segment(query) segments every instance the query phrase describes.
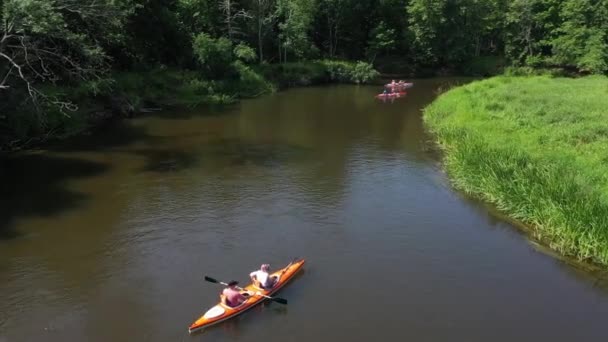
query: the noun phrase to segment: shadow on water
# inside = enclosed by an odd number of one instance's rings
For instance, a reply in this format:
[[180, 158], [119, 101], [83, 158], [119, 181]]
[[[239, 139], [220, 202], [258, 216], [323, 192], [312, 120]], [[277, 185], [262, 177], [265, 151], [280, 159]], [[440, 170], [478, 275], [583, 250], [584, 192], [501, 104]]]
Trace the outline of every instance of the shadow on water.
[[510, 233], [517, 234], [525, 238], [525, 239], [535, 251], [544, 255], [550, 256], [557, 266], [574, 277], [591, 284], [595, 287], [604, 291], [608, 290], [608, 271], [601, 265], [586, 261], [579, 260], [574, 257], [565, 255], [555, 251], [548, 247], [549, 242], [543, 240], [535, 236], [534, 232], [532, 227], [515, 219], [500, 211], [495, 205], [483, 201], [477, 198], [453, 188], [454, 193], [461, 201], [469, 204], [479, 217], [484, 217], [488, 227]]
[[168, 173], [191, 169], [200, 165], [211, 167], [215, 166], [230, 167], [244, 167], [248, 166], [267, 167], [273, 167], [297, 160], [305, 156], [308, 150], [304, 148], [291, 145], [270, 143], [253, 143], [244, 141], [240, 139], [223, 139], [210, 143], [206, 143], [196, 148], [188, 147], [158, 147], [128, 150], [123, 151], [127, 153], [132, 153], [145, 159], [144, 165], [141, 170], [145, 172]]
[[165, 110], [154, 113], [151, 116], [167, 120], [188, 120], [197, 117], [208, 117], [221, 116], [238, 112], [242, 106], [242, 102], [239, 101], [232, 104], [206, 104], [197, 106], [194, 108], [176, 111], [172, 110]]
[[248, 142], [241, 139], [222, 139], [210, 144], [206, 144], [203, 148], [203, 155], [208, 155], [211, 159], [218, 160], [222, 160], [227, 164], [231, 166], [241, 166], [250, 165], [270, 167], [275, 166], [304, 157], [309, 151], [308, 149], [290, 144], [282, 143], [278, 144], [270, 142], [266, 143], [260, 143]]
[[83, 204], [88, 197], [84, 194], [72, 191], [66, 188], [64, 182], [69, 179], [87, 177], [97, 175], [107, 170], [108, 166], [104, 164], [88, 161], [40, 154], [34, 154], [0, 156], [0, 177], [3, 181], [2, 188], [2, 195], [0, 199], [0, 240], [6, 240], [19, 237], [20, 233], [15, 230], [14, 224], [16, 219], [37, 216], [50, 216], [65, 210], [75, 208]]
[[137, 155], [143, 156], [146, 161], [142, 171], [149, 172], [166, 173], [179, 171], [191, 168], [195, 166], [199, 163], [199, 158], [194, 151], [186, 151], [177, 148], [165, 149], [148, 148], [146, 149], [139, 149], [132, 151]]
[[55, 144], [49, 147], [49, 150], [60, 152], [98, 152], [128, 145], [138, 141], [148, 141], [155, 138], [148, 134], [145, 127], [132, 125], [129, 121], [118, 120], [109, 122], [102, 127], [96, 129], [94, 133], [80, 135]]

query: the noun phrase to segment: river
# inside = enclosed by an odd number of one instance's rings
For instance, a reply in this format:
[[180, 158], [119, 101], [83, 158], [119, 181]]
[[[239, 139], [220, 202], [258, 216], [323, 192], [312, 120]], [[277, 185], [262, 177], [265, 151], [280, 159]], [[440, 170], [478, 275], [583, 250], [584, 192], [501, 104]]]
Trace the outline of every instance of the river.
[[[455, 79], [418, 80], [406, 98], [384, 103], [373, 99], [380, 86], [334, 86], [293, 89], [227, 106], [160, 114], [114, 123], [101, 131], [40, 151], [17, 154], [1, 159], [2, 193], [0, 207], [0, 341], [372, 341], [606, 341], [608, 337], [608, 287], [596, 278], [538, 250], [520, 231], [484, 206], [453, 190], [441, 169], [440, 156], [422, 125], [420, 109], [433, 100], [438, 89], [454, 83]], [[249, 273], [265, 262], [280, 268], [296, 257], [306, 257], [305, 270], [279, 294], [290, 304], [268, 303], [200, 334], [188, 335], [187, 326], [218, 301], [219, 286], [203, 281], [203, 275], [246, 283]]]

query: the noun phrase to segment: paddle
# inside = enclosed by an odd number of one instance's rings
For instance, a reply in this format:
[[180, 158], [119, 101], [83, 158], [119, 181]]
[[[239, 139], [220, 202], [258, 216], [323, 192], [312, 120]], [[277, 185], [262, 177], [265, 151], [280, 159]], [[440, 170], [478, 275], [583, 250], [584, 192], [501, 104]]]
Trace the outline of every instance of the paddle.
[[299, 258], [297, 257], [293, 259], [284, 269], [281, 273], [281, 276], [287, 271], [292, 264], [299, 260]]
[[[258, 292], [255, 292], [254, 295], [258, 295], [266, 298], [275, 302], [286, 305], [288, 304], [288, 301], [285, 299], [277, 297], [272, 297], [262, 294]], [[226, 286], [228, 286], [228, 284], [224, 282], [219, 281], [213, 278], [206, 276], [205, 275], [204, 279], [209, 282], [219, 284]], [[243, 288], [236, 286], [240, 290], [244, 290]]]

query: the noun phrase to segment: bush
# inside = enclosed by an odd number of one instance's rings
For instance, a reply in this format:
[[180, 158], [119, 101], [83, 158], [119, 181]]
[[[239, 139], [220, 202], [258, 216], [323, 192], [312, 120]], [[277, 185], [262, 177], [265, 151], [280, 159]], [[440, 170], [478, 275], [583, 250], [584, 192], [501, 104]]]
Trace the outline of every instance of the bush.
[[239, 78], [236, 88], [239, 96], [244, 97], [253, 97], [258, 96], [262, 94], [272, 92], [274, 88], [262, 75], [256, 72], [249, 67], [239, 62], [235, 62], [234, 66], [238, 72]]
[[466, 75], [475, 76], [481, 76], [483, 77], [497, 75], [501, 73], [504, 68], [505, 62], [503, 58], [498, 56], [483, 56], [479, 57], [475, 57], [465, 63], [461, 71]]
[[356, 63], [341, 61], [335, 61], [325, 60], [320, 62], [326, 69], [330, 80], [345, 83], [366, 83], [376, 78], [379, 74], [373, 67], [371, 64], [360, 61]]
[[210, 37], [207, 33], [202, 33], [195, 37], [193, 45], [193, 49], [198, 61], [203, 68], [207, 76], [213, 79], [224, 78], [232, 71], [231, 67], [235, 57], [234, 58], [232, 43], [227, 39], [222, 37], [217, 39]]
[[350, 79], [350, 72], [349, 67], [347, 62], [339, 61], [331, 61], [327, 60], [321, 62], [325, 67], [329, 76], [330, 80], [340, 82], [348, 82]]
[[290, 63], [267, 65], [268, 64], [257, 66], [256, 68], [263, 77], [281, 88], [293, 86], [302, 86], [314, 84], [324, 83], [328, 81], [326, 73], [325, 67], [319, 63], [309, 62], [298, 62], [296, 63]]
[[240, 43], [234, 47], [234, 54], [236, 58], [246, 63], [250, 63], [256, 60], [257, 58], [256, 52], [252, 48], [247, 45], [243, 43]]
[[365, 62], [359, 61], [355, 65], [351, 72], [351, 80], [358, 84], [361, 83], [367, 83], [378, 77], [379, 73], [375, 70], [371, 64]]

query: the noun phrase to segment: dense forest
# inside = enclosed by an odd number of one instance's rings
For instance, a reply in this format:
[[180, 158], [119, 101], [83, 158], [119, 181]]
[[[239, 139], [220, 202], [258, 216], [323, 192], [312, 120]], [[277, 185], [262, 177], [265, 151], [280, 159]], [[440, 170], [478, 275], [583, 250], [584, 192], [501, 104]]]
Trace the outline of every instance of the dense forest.
[[[43, 124], [47, 129], [50, 124], [44, 113], [55, 110], [65, 116], [76, 109], [72, 99], [83, 92], [97, 94], [121, 84], [121, 72], [145, 72], [162, 69], [195, 71], [204, 80], [246, 79], [256, 83], [260, 66], [319, 60], [360, 60], [371, 64], [382, 72], [415, 75], [429, 70], [464, 74], [485, 74], [498, 64], [543, 68], [559, 68], [578, 73], [605, 73], [608, 69], [608, 0], [224, 0], [0, 0], [0, 136], [17, 129], [13, 112], [32, 112], [29, 121]], [[279, 70], [270, 68], [260, 74], [271, 77]], [[57, 91], [61, 86], [81, 90]], [[214, 88], [205, 82], [205, 91]]]

